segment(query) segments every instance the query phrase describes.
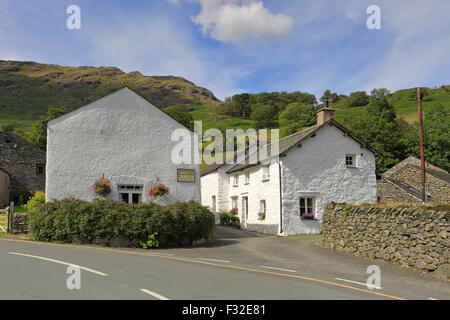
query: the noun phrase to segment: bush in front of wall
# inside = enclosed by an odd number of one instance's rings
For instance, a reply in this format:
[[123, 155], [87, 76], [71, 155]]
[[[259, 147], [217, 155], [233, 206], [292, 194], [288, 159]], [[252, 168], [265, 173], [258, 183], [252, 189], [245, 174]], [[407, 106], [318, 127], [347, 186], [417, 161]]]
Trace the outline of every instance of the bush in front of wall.
[[214, 225], [214, 215], [206, 208], [195, 202], [178, 203], [164, 207], [157, 204], [128, 204], [109, 200], [99, 199], [90, 202], [74, 199], [68, 199], [40, 204], [29, 213], [29, 227], [33, 238], [40, 241], [72, 243], [90, 243], [107, 245], [112, 237], [122, 235], [127, 236], [134, 247], [141, 247], [144, 242], [149, 247], [148, 242], [151, 239], [153, 248], [157, 243], [159, 247], [177, 247], [191, 244], [195, 241], [209, 238], [212, 233]]

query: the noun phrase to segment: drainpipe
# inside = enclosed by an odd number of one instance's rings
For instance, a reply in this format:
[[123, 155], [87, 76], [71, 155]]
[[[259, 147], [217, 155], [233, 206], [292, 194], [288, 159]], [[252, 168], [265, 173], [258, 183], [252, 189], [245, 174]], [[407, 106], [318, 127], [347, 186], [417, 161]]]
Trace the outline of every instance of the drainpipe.
[[279, 176], [280, 200], [280, 234], [284, 233], [283, 232], [283, 211], [282, 194], [282, 175], [281, 162], [279, 158]]

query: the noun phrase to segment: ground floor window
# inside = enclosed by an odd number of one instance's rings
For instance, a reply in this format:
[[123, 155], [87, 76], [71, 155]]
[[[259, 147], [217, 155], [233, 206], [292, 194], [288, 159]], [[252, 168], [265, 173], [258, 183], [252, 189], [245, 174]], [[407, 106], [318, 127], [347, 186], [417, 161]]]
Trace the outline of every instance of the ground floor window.
[[258, 214], [259, 218], [260, 221], [265, 220], [266, 216], [266, 200], [261, 200], [260, 203], [260, 210]]
[[315, 215], [314, 213], [315, 211], [315, 198], [313, 197], [300, 197], [300, 216], [304, 218], [311, 218], [313, 219]]
[[134, 186], [124, 185], [120, 185], [118, 186], [118, 190], [120, 197], [120, 201], [131, 204], [135, 204], [140, 203], [142, 202], [142, 198], [143, 186]]

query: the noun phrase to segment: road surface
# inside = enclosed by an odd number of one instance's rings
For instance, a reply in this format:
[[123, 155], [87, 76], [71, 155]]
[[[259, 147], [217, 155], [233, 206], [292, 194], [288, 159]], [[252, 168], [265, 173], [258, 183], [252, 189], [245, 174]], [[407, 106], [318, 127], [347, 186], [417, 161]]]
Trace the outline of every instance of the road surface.
[[[170, 300], [248, 300], [361, 299], [421, 299], [450, 299], [450, 283], [382, 262], [334, 252], [307, 241], [299, 241], [273, 236], [264, 236], [241, 230], [217, 227], [213, 242], [192, 248], [146, 250], [109, 248], [41, 243], [9, 238], [0, 238], [0, 299], [133, 299]], [[381, 271], [381, 283], [379, 288], [369, 289], [366, 284], [368, 276], [366, 268], [371, 265], [378, 265]], [[68, 289], [67, 282], [72, 273], [66, 273], [71, 264], [80, 268], [80, 289]]]

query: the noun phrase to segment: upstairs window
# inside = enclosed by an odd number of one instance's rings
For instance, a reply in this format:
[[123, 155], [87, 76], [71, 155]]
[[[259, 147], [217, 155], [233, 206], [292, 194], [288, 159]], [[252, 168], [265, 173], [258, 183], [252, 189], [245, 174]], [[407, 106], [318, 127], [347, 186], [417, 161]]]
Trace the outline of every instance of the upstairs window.
[[264, 166], [262, 167], [263, 175], [262, 180], [264, 181], [268, 181], [270, 178], [270, 166]]
[[249, 184], [250, 182], [250, 171], [248, 170], [246, 171], [245, 172], [245, 184]]
[[347, 154], [345, 158], [346, 166], [349, 167], [356, 167], [356, 164], [355, 155], [349, 154]]
[[238, 186], [239, 182], [239, 175], [237, 174], [233, 176], [233, 186], [236, 187]]

